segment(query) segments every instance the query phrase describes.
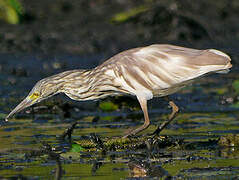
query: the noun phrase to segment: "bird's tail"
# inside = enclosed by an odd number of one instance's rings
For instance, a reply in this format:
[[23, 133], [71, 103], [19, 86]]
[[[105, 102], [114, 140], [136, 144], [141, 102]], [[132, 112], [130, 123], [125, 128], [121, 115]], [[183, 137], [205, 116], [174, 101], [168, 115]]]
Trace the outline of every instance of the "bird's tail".
[[208, 72], [225, 73], [229, 72], [229, 70], [232, 66], [231, 62], [231, 58], [226, 54], [220, 51], [213, 49], [208, 49], [207, 51], [206, 49], [202, 56], [199, 56], [201, 59], [198, 61], [200, 66], [200, 69], [206, 73]]

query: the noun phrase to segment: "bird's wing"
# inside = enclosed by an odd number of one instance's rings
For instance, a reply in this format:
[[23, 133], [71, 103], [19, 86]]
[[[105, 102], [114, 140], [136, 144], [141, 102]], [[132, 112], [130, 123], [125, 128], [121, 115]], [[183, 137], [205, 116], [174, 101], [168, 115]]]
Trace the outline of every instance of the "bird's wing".
[[153, 91], [156, 89], [166, 89], [196, 78], [205, 74], [209, 72], [216, 71], [228, 68], [230, 64], [230, 58], [225, 54], [219, 51], [211, 49], [207, 50], [199, 50], [193, 49], [170, 45], [152, 45], [150, 46], [133, 49], [120, 53], [110, 59], [104, 63], [104, 67], [110, 67], [108, 71], [115, 75], [122, 84], [136, 90], [148, 90]]
[[140, 49], [138, 52], [139, 53], [151, 54], [152, 53], [157, 52], [162, 55], [165, 55], [168, 59], [178, 58], [182, 59], [185, 63], [195, 65], [201, 66], [208, 65], [224, 65], [228, 63], [229, 60], [230, 62], [230, 57], [224, 53], [220, 51], [213, 49], [200, 50], [196, 49], [182, 47], [173, 45], [156, 44], [154, 45], [148, 46]]

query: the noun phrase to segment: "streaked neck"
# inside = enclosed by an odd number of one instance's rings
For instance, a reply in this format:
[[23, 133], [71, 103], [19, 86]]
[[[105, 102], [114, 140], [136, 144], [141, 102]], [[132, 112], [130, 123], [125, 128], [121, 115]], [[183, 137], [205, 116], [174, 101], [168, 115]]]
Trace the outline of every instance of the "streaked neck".
[[62, 93], [63, 92], [72, 99], [77, 100], [89, 100], [101, 98], [109, 95], [113, 93], [113, 88], [112, 81], [110, 77], [104, 74], [104, 72], [97, 69], [93, 69], [91, 70], [74, 70], [66, 74], [67, 75], [63, 78], [65, 82], [63, 89]]

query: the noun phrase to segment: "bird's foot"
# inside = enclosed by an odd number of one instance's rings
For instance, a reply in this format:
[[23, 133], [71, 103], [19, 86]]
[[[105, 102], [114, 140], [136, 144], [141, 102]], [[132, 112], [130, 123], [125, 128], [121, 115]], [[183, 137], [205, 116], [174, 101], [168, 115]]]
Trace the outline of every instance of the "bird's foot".
[[136, 135], [132, 132], [135, 130], [132, 129], [130, 129], [126, 131], [127, 132], [123, 134], [126, 134], [121, 138], [131, 138], [135, 136]]
[[148, 136], [155, 136], [153, 137], [158, 136], [159, 136], [159, 135], [162, 130], [161, 128], [160, 130], [160, 126], [157, 126], [156, 130], [152, 133], [148, 134]]
[[138, 129], [131, 130], [133, 129], [128, 130], [128, 131], [125, 136], [121, 137], [124, 138], [135, 138], [139, 137], [137, 134], [144, 130], [148, 128], [149, 124], [143, 124], [143, 125], [137, 128]]
[[121, 138], [135, 138], [140, 137], [135, 134], [126, 134], [126, 135]]

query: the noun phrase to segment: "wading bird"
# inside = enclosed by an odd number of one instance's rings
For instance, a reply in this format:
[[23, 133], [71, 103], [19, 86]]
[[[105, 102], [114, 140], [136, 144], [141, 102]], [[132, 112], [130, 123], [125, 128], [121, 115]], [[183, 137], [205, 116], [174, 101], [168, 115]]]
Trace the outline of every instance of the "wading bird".
[[[192, 82], [196, 79], [206, 74], [213, 72], [228, 72], [232, 66], [230, 62], [231, 60], [229, 56], [222, 52], [214, 49], [199, 50], [171, 45], [157, 44], [145, 47], [141, 47], [132, 49], [119, 53], [95, 68], [90, 70], [72, 70], [64, 72], [48, 77], [37, 82], [29, 94], [6, 118], [6, 120], [16, 113], [30, 106], [54, 95], [58, 93], [64, 93], [73, 100], [81, 101], [98, 99], [111, 95], [126, 94], [136, 96], [144, 114], [144, 123], [143, 125], [124, 136], [125, 137], [136, 134], [147, 128], [150, 124], [147, 108], [147, 101], [155, 97], [163, 97], [176, 92]], [[161, 130], [174, 119], [178, 111], [178, 107], [171, 100], [169, 104], [172, 108], [172, 112], [167, 121], [161, 125]]]

